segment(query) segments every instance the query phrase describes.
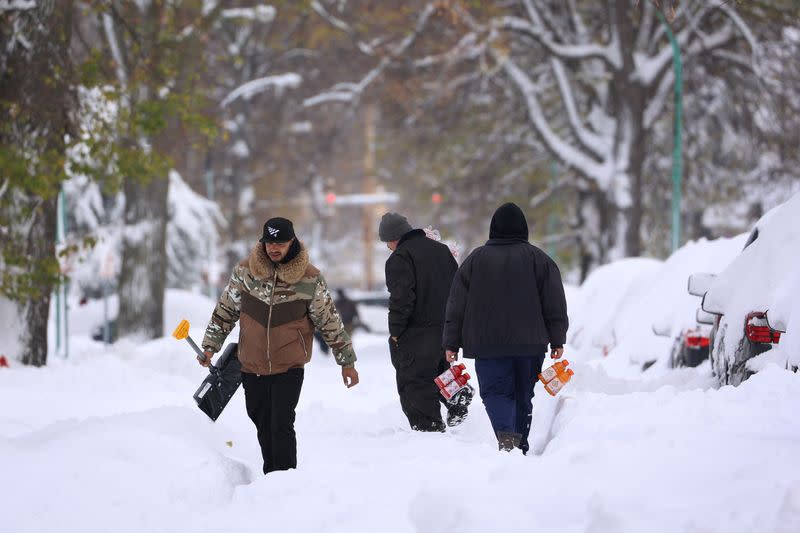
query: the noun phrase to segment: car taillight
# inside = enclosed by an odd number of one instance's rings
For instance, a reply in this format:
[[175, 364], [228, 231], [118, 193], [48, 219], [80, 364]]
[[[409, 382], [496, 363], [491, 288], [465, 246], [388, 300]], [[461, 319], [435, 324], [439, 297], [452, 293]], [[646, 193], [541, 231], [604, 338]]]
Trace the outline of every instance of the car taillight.
[[759, 312], [752, 312], [747, 315], [745, 322], [745, 332], [747, 339], [754, 343], [771, 344], [776, 344], [780, 342], [781, 332], [770, 328], [767, 322], [765, 313]]
[[687, 347], [692, 348], [704, 348], [709, 347], [710, 343], [709, 337], [702, 336], [698, 335], [691, 335], [686, 337], [685, 343]]

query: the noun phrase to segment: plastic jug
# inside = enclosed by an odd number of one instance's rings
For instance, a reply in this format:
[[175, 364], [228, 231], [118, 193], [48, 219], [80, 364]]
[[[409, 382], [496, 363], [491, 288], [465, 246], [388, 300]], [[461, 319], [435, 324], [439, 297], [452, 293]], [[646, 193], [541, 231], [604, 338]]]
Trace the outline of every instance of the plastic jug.
[[574, 373], [571, 369], [567, 369], [561, 372], [554, 378], [545, 384], [545, 389], [550, 395], [554, 396], [569, 382]]
[[456, 378], [462, 374], [466, 368], [463, 363], [461, 363], [452, 366], [435, 378], [435, 382], [440, 389], [445, 387]]
[[463, 373], [456, 377], [449, 383], [444, 387], [440, 388], [440, 392], [444, 398], [448, 400], [453, 397], [456, 393], [466, 386], [468, 381], [470, 377], [469, 373]]
[[557, 377], [559, 373], [564, 372], [566, 368], [569, 364], [568, 360], [565, 359], [560, 361], [556, 361], [552, 366], [548, 368], [543, 370], [538, 376], [542, 384], [546, 384], [553, 379]]

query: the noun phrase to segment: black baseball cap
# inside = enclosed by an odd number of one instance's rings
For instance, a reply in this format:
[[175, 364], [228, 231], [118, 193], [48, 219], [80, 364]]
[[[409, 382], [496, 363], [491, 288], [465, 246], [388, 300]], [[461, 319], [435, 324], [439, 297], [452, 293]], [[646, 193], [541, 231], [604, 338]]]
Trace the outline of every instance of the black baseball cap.
[[295, 236], [293, 224], [290, 220], [284, 218], [276, 217], [270, 219], [264, 224], [262, 236], [260, 240], [261, 243], [283, 243], [292, 240]]

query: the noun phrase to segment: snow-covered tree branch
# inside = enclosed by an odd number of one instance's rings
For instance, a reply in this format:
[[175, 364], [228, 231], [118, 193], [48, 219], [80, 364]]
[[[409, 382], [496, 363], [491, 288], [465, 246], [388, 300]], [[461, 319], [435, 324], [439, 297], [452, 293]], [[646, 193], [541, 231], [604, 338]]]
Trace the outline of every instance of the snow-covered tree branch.
[[31, 10], [37, 8], [36, 0], [0, 0], [0, 13], [8, 11], [16, 11]]

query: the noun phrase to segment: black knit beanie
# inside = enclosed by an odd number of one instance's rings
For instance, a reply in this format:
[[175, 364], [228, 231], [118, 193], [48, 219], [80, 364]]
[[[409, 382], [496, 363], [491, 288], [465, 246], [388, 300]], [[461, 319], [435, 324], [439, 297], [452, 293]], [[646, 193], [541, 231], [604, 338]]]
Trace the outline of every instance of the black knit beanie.
[[524, 214], [520, 207], [513, 203], [506, 203], [499, 207], [495, 212], [492, 218], [490, 228], [490, 239], [519, 239], [527, 241], [529, 235], [527, 222]]
[[398, 213], [391, 212], [383, 215], [379, 227], [379, 239], [384, 242], [396, 241], [401, 239], [401, 237], [413, 229], [406, 218]]

